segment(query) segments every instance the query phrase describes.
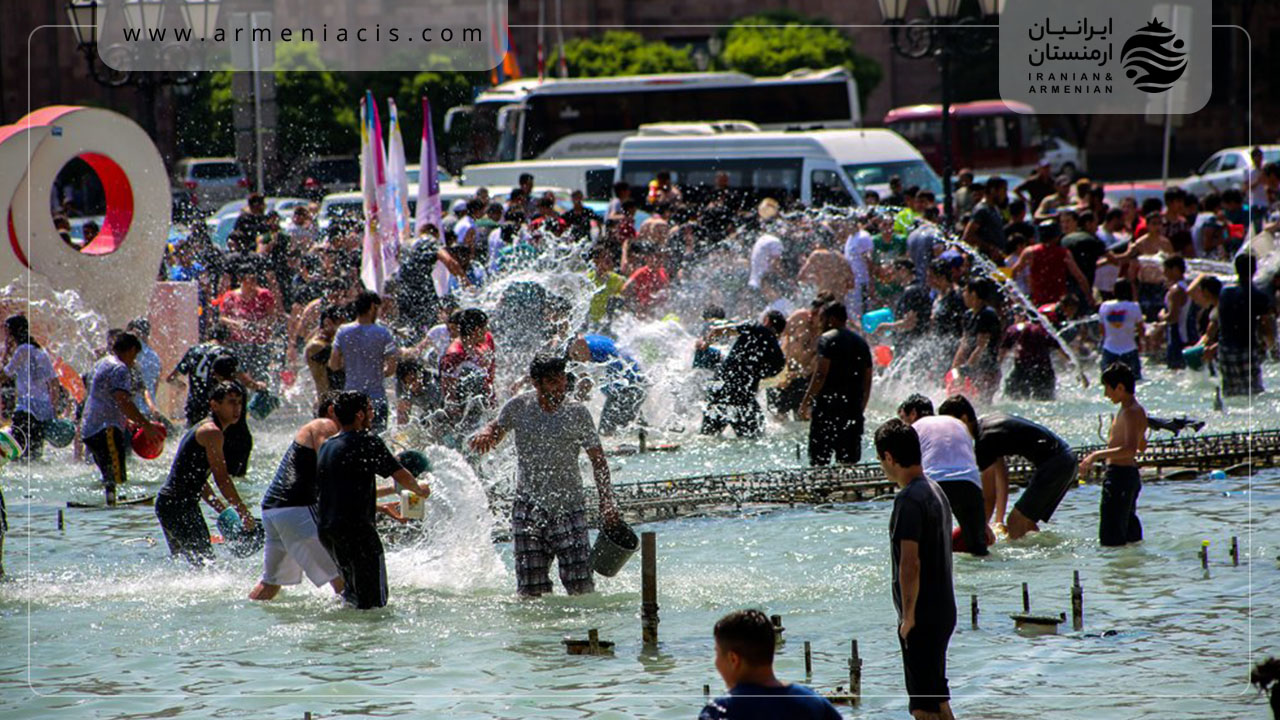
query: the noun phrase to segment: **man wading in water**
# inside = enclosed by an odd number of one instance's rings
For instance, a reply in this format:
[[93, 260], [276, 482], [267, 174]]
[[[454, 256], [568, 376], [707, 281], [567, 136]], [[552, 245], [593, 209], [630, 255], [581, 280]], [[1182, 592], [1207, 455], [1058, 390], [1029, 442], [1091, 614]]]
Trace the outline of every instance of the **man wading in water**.
[[517, 475], [512, 516], [517, 593], [523, 597], [536, 597], [553, 591], [548, 568], [553, 557], [557, 560], [560, 579], [569, 595], [594, 592], [582, 483], [578, 468], [578, 448], [585, 449], [590, 460], [599, 497], [601, 522], [607, 524], [620, 521], [612, 489], [609, 469], [591, 415], [583, 403], [566, 400], [568, 385], [564, 357], [540, 355], [531, 362], [529, 373], [535, 391], [523, 393], [507, 401], [496, 418], [470, 439], [470, 448], [484, 454], [498, 445], [509, 431], [514, 430], [517, 454]]

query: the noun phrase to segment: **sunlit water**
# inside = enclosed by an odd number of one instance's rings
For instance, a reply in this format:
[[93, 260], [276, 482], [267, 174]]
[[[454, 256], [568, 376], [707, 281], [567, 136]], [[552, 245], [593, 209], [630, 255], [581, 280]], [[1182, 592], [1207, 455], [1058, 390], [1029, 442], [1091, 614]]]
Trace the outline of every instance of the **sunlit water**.
[[[888, 501], [748, 511], [646, 524], [657, 533], [661, 645], [649, 652], [640, 643], [638, 560], [586, 597], [517, 601], [510, 545], [488, 540], [506, 522], [488, 513], [481, 484], [458, 455], [433, 447], [437, 479], [424, 539], [389, 551], [390, 607], [363, 613], [340, 608], [326, 589], [293, 586], [269, 604], [245, 599], [260, 572], [260, 558], [236, 559], [224, 554], [212, 569], [197, 570], [169, 559], [151, 508], [65, 510], [65, 532], [56, 530], [56, 511], [68, 500], [94, 501], [96, 472], [57, 450], [45, 464], [7, 467], [3, 476], [11, 527], [0, 591], [0, 717], [140, 718], [145, 717], [300, 718], [305, 710], [321, 716], [693, 718], [702, 704], [702, 686], [722, 687], [712, 665], [711, 624], [726, 611], [752, 605], [783, 615], [788, 639], [776, 662], [782, 678], [803, 682], [802, 642], [813, 642], [815, 687], [831, 690], [847, 682], [848, 641], [857, 638], [864, 663], [864, 704], [846, 715], [869, 719], [907, 716], [889, 589]], [[1138, 546], [1103, 550], [1096, 542], [1098, 486], [1071, 491], [1046, 532], [1020, 543], [999, 545], [987, 560], [957, 556], [954, 570], [960, 621], [948, 655], [955, 710], [964, 718], [1266, 718], [1265, 703], [1246, 686], [1250, 663], [1280, 651], [1279, 572], [1280, 472], [1265, 471], [1250, 479], [1147, 484], [1139, 502], [1147, 540]], [[796, 465], [802, 427], [773, 425], [761, 442], [692, 437], [697, 420], [695, 382], [682, 350], [648, 365], [673, 382], [645, 408], [669, 428], [661, 439], [683, 443], [681, 451], [613, 459], [616, 482]], [[1275, 393], [1212, 413], [1212, 382], [1194, 373], [1175, 378], [1157, 369], [1138, 392], [1153, 414], [1192, 413], [1209, 419], [1208, 431], [1274, 426], [1278, 417]], [[1063, 384], [1058, 403], [999, 405], [1047, 423], [1075, 443], [1096, 442], [1100, 416], [1112, 410], [1100, 393]], [[1085, 632], [1033, 639], [1017, 636], [1006, 614], [1021, 610], [1020, 583], [1029, 582], [1033, 612], [1070, 612], [1070, 583], [1077, 569], [1084, 587]], [[255, 430], [258, 450], [242, 492], [257, 501], [300, 414], [287, 408]], [[615, 657], [566, 656], [561, 638], [584, 637], [590, 627], [618, 644]], [[173, 442], [163, 460], [133, 463], [130, 476], [137, 489], [156, 490], [172, 456]], [[868, 426], [874, 427], [912, 387], [883, 385], [870, 405]], [[671, 348], [684, 331], [652, 323], [624, 334], [643, 352], [646, 337]], [[486, 465], [487, 482], [509, 483], [510, 447]], [[977, 593], [981, 609], [980, 630], [969, 628], [969, 595]], [[1202, 539], [1211, 541], [1211, 570], [1202, 571], [1197, 555]], [[1240, 537], [1242, 565], [1233, 568], [1227, 553], [1232, 535]], [[1274, 365], [1267, 384], [1280, 388]]]

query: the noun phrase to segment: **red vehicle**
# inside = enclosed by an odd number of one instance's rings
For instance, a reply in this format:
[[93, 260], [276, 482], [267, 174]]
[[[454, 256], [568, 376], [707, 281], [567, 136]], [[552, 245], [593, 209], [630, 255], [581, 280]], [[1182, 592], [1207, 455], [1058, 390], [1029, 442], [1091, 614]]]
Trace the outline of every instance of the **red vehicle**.
[[[1085, 170], [1084, 154], [1073, 146], [1059, 138], [1046, 136], [1031, 106], [1013, 101], [984, 100], [951, 105], [953, 173], [967, 167], [980, 174], [1004, 174], [1021, 177], [1029, 174], [1042, 159], [1050, 163], [1055, 174], [1061, 172], [1073, 176]], [[884, 125], [911, 141], [938, 172], [942, 172], [942, 117], [940, 105], [917, 105], [892, 109], [884, 118]]]

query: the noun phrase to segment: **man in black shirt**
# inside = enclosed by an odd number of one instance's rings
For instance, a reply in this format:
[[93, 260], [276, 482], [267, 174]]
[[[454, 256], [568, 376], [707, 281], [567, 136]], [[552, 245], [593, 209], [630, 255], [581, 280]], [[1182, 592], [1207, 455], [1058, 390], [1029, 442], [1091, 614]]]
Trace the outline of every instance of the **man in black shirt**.
[[808, 445], [810, 466], [827, 465], [834, 454], [837, 464], [851, 464], [859, 462], [865, 410], [872, 386], [872, 368], [870, 348], [862, 338], [847, 328], [847, 311], [843, 303], [833, 302], [822, 308], [820, 317], [824, 331], [818, 341], [816, 369], [800, 409], [801, 418], [811, 417]]
[[716, 367], [716, 377], [707, 394], [707, 404], [700, 432], [705, 435], [717, 435], [729, 424], [739, 437], [758, 437], [763, 429], [764, 416], [756, 397], [760, 380], [777, 375], [785, 366], [785, 357], [777, 340], [786, 327], [786, 318], [776, 310], [765, 313], [760, 324], [746, 323], [733, 327], [719, 328], [710, 332], [706, 340], [698, 340], [698, 351], [705, 351], [708, 341], [719, 335], [736, 333], [738, 337], [726, 356]]
[[[1010, 539], [1016, 540], [1033, 531], [1039, 531], [1038, 522], [1047, 522], [1076, 479], [1078, 462], [1074, 452], [1066, 441], [1045, 427], [1026, 419], [1004, 413], [991, 413], [979, 418], [970, 402], [963, 395], [955, 395], [944, 401], [938, 408], [938, 413], [955, 417], [965, 423], [975, 440], [975, 452], [979, 469], [995, 482], [983, 481], [984, 488], [994, 488], [994, 495], [986, 498], [988, 520], [994, 508], [996, 524], [1005, 525]], [[1023, 456], [1035, 468], [1026, 488], [1005, 524], [1005, 516], [1009, 485], [1007, 467], [1004, 461], [1005, 456]]]
[[899, 618], [898, 633], [903, 659], [910, 711], [914, 717], [937, 717], [952, 720], [946, 671], [946, 651], [956, 620], [951, 557], [951, 510], [945, 495], [938, 485], [923, 475], [919, 437], [911, 426], [899, 419], [892, 419], [880, 426], [875, 435], [876, 452], [884, 473], [901, 488], [895, 498], [890, 524], [893, 600]]
[[881, 323], [871, 335], [875, 337], [891, 331], [897, 356], [904, 357], [929, 333], [933, 301], [929, 287], [917, 280], [914, 262], [908, 259], [898, 259], [892, 263], [893, 281], [906, 286], [894, 308], [895, 321], [890, 323]]
[[[430, 489], [415, 479], [390, 452], [381, 438], [370, 432], [374, 412], [367, 395], [357, 391], [343, 391], [334, 399], [334, 415], [342, 431], [321, 445], [317, 461], [316, 481], [318, 488], [318, 528], [321, 541], [332, 556], [342, 574], [344, 599], [360, 610], [386, 606], [387, 588], [383, 547], [375, 525], [378, 495], [393, 493], [396, 484], [424, 498], [429, 497]], [[389, 488], [379, 489], [375, 476], [391, 477], [395, 484]]]

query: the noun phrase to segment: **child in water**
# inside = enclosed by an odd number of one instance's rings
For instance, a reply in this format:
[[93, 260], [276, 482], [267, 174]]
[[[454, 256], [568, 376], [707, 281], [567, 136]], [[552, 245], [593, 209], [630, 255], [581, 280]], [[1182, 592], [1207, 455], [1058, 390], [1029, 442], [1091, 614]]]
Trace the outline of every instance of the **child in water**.
[[1094, 462], [1104, 459], [1108, 464], [1103, 483], [1099, 530], [1101, 545], [1106, 546], [1118, 546], [1143, 540], [1141, 523], [1136, 513], [1136, 502], [1142, 486], [1136, 457], [1146, 446], [1145, 437], [1148, 421], [1145, 409], [1138, 401], [1135, 394], [1135, 372], [1123, 363], [1117, 362], [1107, 366], [1102, 375], [1105, 396], [1121, 408], [1112, 423], [1106, 449], [1090, 453], [1080, 462], [1080, 477], [1087, 477]]

